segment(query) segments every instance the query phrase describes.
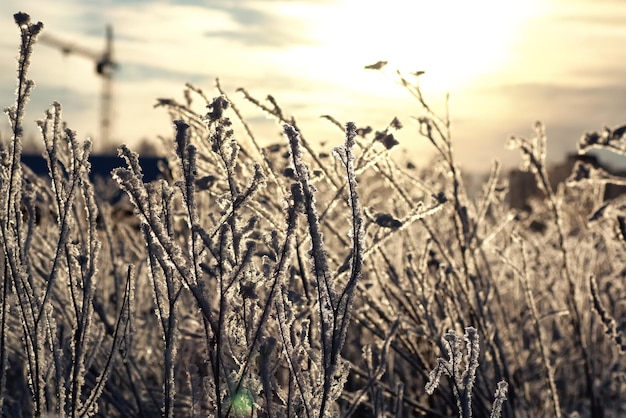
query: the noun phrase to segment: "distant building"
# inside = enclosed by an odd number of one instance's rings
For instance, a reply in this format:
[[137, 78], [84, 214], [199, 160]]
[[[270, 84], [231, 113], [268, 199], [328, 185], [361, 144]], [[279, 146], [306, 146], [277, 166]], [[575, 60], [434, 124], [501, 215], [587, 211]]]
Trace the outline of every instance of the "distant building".
[[[508, 199], [511, 207], [517, 209], [529, 209], [528, 203], [531, 198], [542, 198], [542, 193], [537, 185], [535, 177], [533, 173], [524, 171], [517, 169], [509, 171], [509, 192]], [[592, 155], [588, 155], [568, 154], [564, 162], [552, 166], [548, 168], [548, 174], [551, 186], [554, 190], [570, 176], [574, 167], [577, 162], [581, 162], [594, 168], [603, 170], [613, 176], [622, 177], [626, 180], [626, 172], [621, 171], [617, 171], [608, 166], [603, 164], [598, 158]], [[626, 193], [626, 187], [609, 183], [606, 184], [604, 198], [605, 200], [614, 198]]]
[[[97, 176], [105, 179], [110, 178], [111, 171], [115, 168], [122, 167], [126, 167], [126, 163], [122, 158], [115, 155], [90, 155], [89, 160], [91, 167], [90, 177], [93, 182]], [[139, 161], [144, 177], [144, 181], [149, 182], [163, 176], [159, 166], [166, 163], [166, 159], [161, 157], [139, 157]], [[47, 162], [41, 155], [33, 154], [23, 154], [21, 161], [38, 176], [48, 176], [48, 171]]]

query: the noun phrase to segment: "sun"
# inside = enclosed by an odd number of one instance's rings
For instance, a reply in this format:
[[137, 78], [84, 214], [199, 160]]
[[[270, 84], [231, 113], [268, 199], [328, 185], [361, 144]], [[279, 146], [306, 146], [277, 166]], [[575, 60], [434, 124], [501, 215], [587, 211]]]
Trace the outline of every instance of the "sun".
[[[464, 87], [477, 77], [496, 72], [506, 65], [513, 51], [515, 43], [523, 33], [522, 29], [532, 17], [540, 13], [543, 6], [541, 0], [410, 0], [341, 0], [324, 6], [299, 8], [301, 18], [307, 18], [306, 27], [295, 29], [308, 31], [307, 36], [314, 40], [314, 44], [291, 51], [294, 55], [290, 59], [304, 63], [299, 70], [318, 80], [344, 78], [349, 82], [363, 83], [354, 69], [381, 60], [388, 61], [390, 68], [408, 72], [425, 71], [425, 83], [436, 90], [453, 91]], [[296, 9], [291, 2], [291, 14]]]

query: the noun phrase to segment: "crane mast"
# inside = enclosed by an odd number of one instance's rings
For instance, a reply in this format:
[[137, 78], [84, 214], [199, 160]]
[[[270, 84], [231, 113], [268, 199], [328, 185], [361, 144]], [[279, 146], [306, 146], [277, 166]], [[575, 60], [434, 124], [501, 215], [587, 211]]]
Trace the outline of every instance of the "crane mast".
[[106, 28], [106, 41], [104, 51], [100, 52], [66, 41], [45, 33], [39, 38], [42, 43], [58, 49], [65, 55], [73, 54], [90, 59], [95, 62], [95, 69], [97, 74], [102, 80], [102, 84], [100, 102], [100, 139], [101, 143], [106, 145], [110, 143], [112, 127], [112, 86], [113, 74], [118, 65], [113, 59], [113, 30], [110, 24]]

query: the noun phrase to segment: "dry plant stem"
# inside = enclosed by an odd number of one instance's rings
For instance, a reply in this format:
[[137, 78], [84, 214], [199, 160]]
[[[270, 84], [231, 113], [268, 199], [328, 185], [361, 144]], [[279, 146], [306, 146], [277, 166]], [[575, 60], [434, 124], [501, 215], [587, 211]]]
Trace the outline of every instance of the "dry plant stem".
[[[239, 380], [233, 392], [238, 394], [250, 364], [251, 358], [255, 352], [261, 336], [265, 329], [266, 323], [270, 314], [270, 310], [275, 304], [275, 299], [286, 273], [289, 261], [293, 252], [293, 241], [295, 238], [295, 234], [297, 223], [297, 214], [301, 209], [301, 202], [296, 201], [289, 207], [286, 221], [287, 225], [287, 229], [278, 262], [272, 275], [272, 281], [269, 293], [268, 295], [252, 341], [249, 345], [249, 349], [241, 371]], [[231, 404], [226, 415], [230, 413]], [[270, 392], [265, 394], [270, 397]]]
[[[70, 230], [73, 223], [72, 210], [77, 191], [79, 171], [86, 162], [86, 156], [74, 166], [70, 174], [69, 185], [62, 176], [58, 158], [58, 144], [65, 139], [71, 144], [69, 148], [70, 152], [74, 152], [76, 144], [74, 133], [67, 128], [64, 133], [66, 137], [62, 139], [62, 134], [60, 129], [61, 119], [61, 111], [59, 103], [53, 103], [54, 113], [48, 113], [45, 121], [39, 123], [46, 147], [46, 154], [50, 177], [52, 181], [52, 188], [55, 195], [57, 205], [56, 209], [57, 213], [58, 235], [55, 254], [49, 274], [47, 278], [47, 283], [40, 309], [35, 320], [35, 327], [39, 324], [43, 316], [45, 307], [51, 294], [52, 287], [59, 273], [64, 250], [66, 251], [64, 244], [68, 241]], [[48, 137], [48, 122], [53, 119], [52, 137]], [[70, 156], [74, 162], [75, 153]]]
[[[75, 375], [74, 378], [74, 390], [71, 400], [77, 405], [79, 401], [80, 393], [82, 390], [82, 386], [75, 382], [81, 382], [80, 376], [85, 374], [84, 366], [85, 362], [85, 349], [92, 322], [93, 310], [93, 300], [95, 288], [95, 267], [100, 246], [96, 240], [97, 236], [95, 230], [97, 211], [93, 197], [93, 191], [89, 186], [89, 181], [85, 174], [83, 174], [82, 182], [83, 198], [88, 204], [86, 205], [89, 225], [87, 238], [90, 248], [82, 253], [90, 255], [87, 260], [90, 265], [78, 267], [84, 275], [81, 279], [81, 283], [71, 283], [73, 275], [70, 270], [70, 279], [72, 295], [74, 300], [79, 289], [82, 288], [82, 300], [79, 304], [75, 302], [75, 313], [77, 320], [77, 327], [74, 338], [77, 343], [75, 349], [73, 366]], [[69, 257], [69, 248], [66, 244], [66, 253]], [[86, 156], [84, 158], [81, 165], [86, 164]], [[71, 260], [68, 258], [67, 264], [70, 265]], [[87, 148], [83, 154], [88, 155]]]
[[[577, 302], [577, 298], [576, 285], [569, 266], [568, 259], [568, 250], [566, 246], [564, 229], [557, 198], [548, 179], [548, 175], [542, 161], [540, 161], [538, 157], [528, 145], [523, 142], [518, 145], [525, 156], [526, 154], [537, 180], [544, 191], [549, 208], [552, 214], [557, 233], [558, 244], [558, 248], [561, 254], [560, 267], [561, 273], [567, 280], [569, 291], [568, 304], [571, 311], [569, 316], [572, 327], [574, 331], [574, 342], [581, 352], [585, 374], [587, 394], [591, 403], [591, 412], [593, 417], [601, 417], [603, 408], [597, 397], [595, 388], [591, 361], [588, 350], [584, 341], [582, 318]], [[541, 126], [537, 126], [537, 130], [536, 135], [540, 136], [539, 140], [545, 140], [545, 133]]]
[[457, 404], [460, 418], [472, 418], [472, 394], [476, 376], [476, 371], [478, 367], [479, 350], [478, 335], [476, 329], [472, 327], [466, 327], [464, 339], [466, 344], [465, 369], [461, 372], [461, 341], [453, 330], [448, 331], [442, 338], [442, 343], [447, 353], [448, 361], [442, 358], [438, 358], [436, 367], [430, 372], [428, 381], [425, 387], [427, 394], [432, 394], [439, 384], [440, 379], [443, 374], [447, 375], [452, 385]]
[[300, 186], [298, 198], [303, 199], [303, 204], [306, 215], [311, 243], [311, 252], [312, 272], [315, 277], [317, 288], [317, 303], [319, 311], [320, 334], [322, 349], [322, 365], [324, 373], [323, 391], [320, 410], [320, 417], [324, 416], [327, 396], [330, 389], [331, 381], [335, 366], [333, 362], [333, 322], [335, 318], [334, 310], [336, 296], [330, 272], [328, 268], [326, 250], [324, 245], [315, 204], [315, 198], [313, 192], [313, 187], [310, 183], [308, 171], [302, 160], [302, 153], [300, 147], [298, 132], [291, 126], [285, 124], [284, 129], [290, 145], [295, 174]]
[[369, 391], [380, 379], [386, 371], [387, 366], [388, 354], [391, 343], [400, 325], [400, 319], [397, 319], [393, 324], [384, 342], [380, 355], [379, 363], [374, 374], [372, 374], [366, 384], [351, 401], [352, 402], [350, 407], [343, 415], [344, 418], [348, 418], [352, 416], [359, 405], [361, 400], [367, 391]]
[[364, 222], [362, 210], [357, 189], [357, 182], [352, 151], [355, 143], [356, 127], [354, 123], [350, 122], [346, 125], [346, 141], [343, 147], [335, 149], [335, 152], [345, 166], [348, 180], [349, 198], [349, 203], [351, 211], [351, 229], [352, 245], [350, 267], [350, 275], [346, 284], [338, 300], [335, 314], [339, 320], [338, 325], [335, 321], [334, 329], [338, 338], [333, 338], [336, 344], [334, 348], [334, 355], [339, 358], [341, 349], [344, 343], [351, 315], [351, 311], [355, 292], [358, 282], [362, 275], [362, 271], [365, 255], [364, 247], [365, 243]]
[[[460, 172], [456, 164], [454, 157], [450, 126], [449, 105], [449, 96], [446, 96], [446, 114], [445, 119], [438, 118], [425, 102], [419, 86], [410, 84], [401, 76], [402, 83], [418, 100], [429, 116], [419, 119], [422, 129], [422, 135], [426, 136], [435, 147], [444, 159], [452, 178], [453, 186], [453, 197], [455, 212], [453, 218], [457, 242], [459, 246], [465, 279], [465, 283], [461, 287], [465, 293], [473, 288], [477, 306], [481, 313], [476, 318], [486, 318], [479, 296], [479, 289], [476, 284], [470, 287], [470, 283], [474, 281], [471, 275], [469, 253], [472, 247], [472, 241], [477, 229], [480, 218], [473, 223], [473, 228], [471, 228], [467, 208], [460, 202], [467, 199]], [[502, 371], [504, 354], [502, 350], [496, 355], [496, 347], [490, 344], [487, 348], [493, 352], [497, 367]], [[483, 276], [477, 266], [476, 252], [472, 251], [471, 255], [476, 272], [479, 278]], [[488, 335], [485, 324], [481, 320], [478, 325], [483, 335]], [[436, 237], [431, 233], [432, 237], [441, 249], [443, 250]], [[491, 314], [491, 309], [487, 306], [487, 311]], [[492, 181], [492, 188], [495, 187], [495, 181]], [[459, 275], [454, 268], [455, 276]], [[439, 124], [444, 124], [443, 130]], [[491, 178], [495, 178], [493, 172]], [[508, 376], [506, 369], [504, 373]]]
[[131, 317], [131, 308], [134, 302], [135, 283], [134, 270], [133, 265], [128, 266], [126, 285], [121, 310], [117, 318], [111, 349], [108, 354], [105, 364], [101, 373], [96, 379], [96, 384], [82, 406], [82, 408], [77, 415], [82, 417], [89, 415], [94, 403], [99, 399], [103, 392], [114, 361], [114, 356], [118, 351], [122, 339], [127, 337], [127, 327]]
[[[11, 236], [15, 237], [18, 246], [22, 246], [21, 239], [22, 231], [19, 223], [11, 223], [10, 219], [18, 219], [20, 201], [22, 200], [22, 172], [20, 163], [22, 150], [23, 120], [25, 107], [34, 84], [27, 76], [33, 46], [39, 33], [43, 27], [42, 23], [31, 24], [29, 16], [23, 13], [14, 14], [14, 21], [20, 29], [21, 39], [18, 60], [16, 101], [14, 106], [5, 110], [9, 118], [12, 134], [12, 143], [9, 155], [9, 173], [3, 173], [3, 183], [0, 188], [6, 197], [0, 217], [0, 223], [4, 256], [4, 275], [2, 283], [2, 312], [0, 313], [2, 326], [0, 333], [0, 411], [2, 411], [6, 386], [7, 354], [7, 339], [6, 332], [7, 316], [9, 312], [9, 291], [12, 277], [15, 288], [19, 289], [18, 281], [25, 280], [20, 272], [24, 267], [19, 259], [25, 256], [23, 252], [20, 257], [19, 252], [27, 250], [23, 247], [16, 252], [15, 248], [9, 240]], [[40, 408], [41, 397], [36, 395], [37, 402], [36, 411]]]
[[[424, 370], [428, 369], [427, 368], [425, 360], [419, 351], [413, 348], [406, 351], [402, 349], [404, 347], [398, 344], [402, 343], [406, 349], [410, 345], [402, 335], [400, 335], [393, 341], [391, 346], [396, 354], [403, 358], [411, 367], [423, 376], [427, 378], [427, 374]], [[360, 325], [376, 336], [381, 340], [385, 340], [385, 329], [381, 326], [374, 327], [372, 324], [376, 324], [379, 322], [374, 319], [368, 314], [364, 314], [364, 318], [355, 317], [355, 321]], [[382, 309], [378, 307], [376, 301], [368, 298], [366, 301], [373, 310], [384, 320], [385, 324], [393, 324], [391, 318], [387, 318], [385, 313]], [[367, 294], [362, 288], [361, 293]]]
[[536, 307], [535, 300], [529, 282], [526, 251], [525, 252], [524, 242], [520, 240], [522, 260], [522, 271], [516, 271], [522, 281], [523, 286], [527, 301], [530, 308], [534, 326], [537, 337], [543, 364], [547, 375], [547, 381], [551, 397], [552, 405], [552, 412], [554, 417], [561, 417], [560, 403], [554, 377], [554, 369], [550, 362], [548, 354], [548, 347], [544, 333], [539, 320], [539, 315]]
[[150, 195], [141, 180], [143, 176], [139, 167], [138, 162], [137, 155], [131, 152], [124, 145], [120, 150], [121, 155], [126, 159], [130, 169], [116, 169], [113, 173], [114, 178], [129, 195], [141, 221], [150, 227], [150, 233], [154, 235], [155, 241], [162, 250], [164, 255], [171, 261], [179, 275], [198, 303], [204, 316], [206, 317], [215, 332], [216, 326], [216, 321], [213, 316], [210, 302], [203, 297], [197, 286], [197, 279], [193, 274], [193, 270], [188, 269], [179, 247], [174, 244], [165, 234], [164, 226], [162, 222], [145, 203], [150, 201], [148, 197]]
[[[501, 172], [501, 166], [499, 162], [495, 161], [492, 166], [486, 188], [487, 190], [485, 197], [478, 211], [475, 222], [473, 223], [473, 227], [468, 237], [468, 243], [471, 244], [474, 240], [478, 240], [478, 229], [480, 225], [485, 219], [485, 217], [492, 203], [490, 197], [494, 195]], [[483, 241], [479, 241], [476, 245], [481, 249]], [[488, 266], [488, 262], [484, 264]]]
[[419, 206], [406, 215], [406, 217], [401, 220], [402, 226], [394, 230], [389, 230], [378, 240], [365, 251], [365, 257], [369, 257], [374, 251], [379, 251], [388, 240], [396, 236], [396, 234], [409, 228], [414, 223], [419, 220], [423, 220], [428, 217], [438, 212], [442, 209], [443, 203], [440, 202], [426, 208]]
[[[458, 174], [454, 176], [455, 180], [455, 186], [454, 195], [456, 198], [456, 207], [457, 212], [464, 216], [464, 211], [460, 210], [459, 198], [459, 194], [462, 190], [461, 185]], [[444, 140], [444, 143], [447, 144], [446, 160], [453, 166], [452, 169], [453, 172], [457, 173], [455, 169], [454, 164], [452, 160], [452, 153], [451, 142], [448, 140]], [[470, 245], [465, 242], [468, 236], [469, 228], [464, 226], [467, 224], [467, 221], [461, 223], [464, 225], [463, 231], [464, 231], [462, 240], [457, 233], [458, 240], [462, 248], [463, 246], [467, 247]], [[420, 219], [424, 216], [429, 215], [431, 211], [425, 210], [421, 211], [417, 210], [416, 209], [417, 215], [414, 220]], [[383, 170], [378, 167], [380, 172], [390, 181], [392, 185], [396, 184], [395, 180]], [[384, 241], [384, 240], [377, 240], [374, 247], [368, 249], [368, 255], [372, 250], [378, 249]], [[410, 224], [413, 220], [413, 216], [407, 216], [408, 219], [402, 221], [403, 227], [405, 227]], [[401, 189], [397, 187], [401, 193], [399, 194], [404, 197], [404, 198], [407, 203], [411, 204], [410, 199], [404, 194], [403, 194]], [[440, 208], [440, 206], [434, 206], [432, 212], [434, 212]], [[395, 231], [387, 233], [387, 237], [393, 236]], [[481, 312], [480, 316], [474, 316], [477, 318], [483, 318], [485, 314]], [[440, 131], [438, 131], [441, 137], [445, 138], [444, 134]], [[447, 131], [449, 135], [449, 124], [447, 124]], [[461, 289], [465, 290], [465, 288], [461, 285]], [[503, 356], [502, 351], [499, 355]], [[439, 149], [443, 151], [443, 148], [437, 148]], [[466, 281], [468, 276], [466, 272]], [[465, 296], [469, 298], [469, 294]], [[378, 163], [373, 165], [378, 166]], [[481, 327], [482, 329], [482, 324], [479, 324]], [[489, 349], [492, 349], [491, 345]], [[465, 270], [467, 273], [467, 268]], [[457, 227], [457, 231], [459, 230]], [[504, 372], [508, 375], [508, 373]]]
[[[173, 408], [175, 393], [174, 376], [176, 345], [177, 340], [176, 335], [177, 309], [176, 305], [182, 286], [177, 286], [173, 279], [174, 275], [172, 269], [163, 263], [161, 259], [157, 258], [153, 252], [148, 252], [149, 264], [153, 283], [154, 295], [164, 341], [165, 341], [163, 375], [164, 375], [163, 398], [163, 403], [164, 416], [169, 417], [173, 416]], [[149, 229], [144, 225], [142, 229], [147, 245], [154, 245]], [[161, 288], [163, 280], [165, 282], [166, 290], [164, 293]]]
[[[268, 98], [275, 109], [271, 109], [264, 105], [254, 98], [243, 88], [240, 88], [236, 90], [242, 93], [246, 99], [264, 111], [273, 116], [281, 123], [293, 126], [294, 130], [298, 131], [294, 118], [290, 120], [286, 119], [282, 112], [273, 98], [269, 95]], [[307, 140], [303, 137], [301, 132], [299, 132], [300, 143], [309, 153], [318, 167], [324, 174], [323, 179], [330, 183], [333, 189], [339, 194], [340, 186], [338, 181], [331, 174], [328, 170], [325, 164], [322, 163], [317, 154], [310, 145]], [[335, 230], [329, 223], [325, 225], [340, 241], [345, 242], [344, 237]], [[265, 153], [261, 151], [261, 155], [265, 157]], [[323, 219], [323, 215], [318, 218]], [[257, 144], [255, 147], [260, 148]], [[256, 143], [254, 139], [252, 143]]]
[[184, 117], [186, 121], [196, 129], [201, 131], [206, 128], [205, 124], [201, 115], [192, 110], [188, 107], [180, 104], [170, 99], [157, 99], [158, 101], [154, 107], [163, 107], [168, 108], [171, 119], [174, 120]]
[[7, 344], [6, 342], [7, 338], [6, 334], [7, 330], [8, 302], [9, 274], [9, 268], [5, 258], [5, 264], [2, 288], [2, 310], [0, 313], [0, 326], [2, 327], [0, 330], [0, 411], [2, 410], [4, 403], [5, 390], [6, 386], [7, 353]]
[[20, 196], [21, 186], [21, 167], [20, 163], [21, 157], [21, 140], [23, 133], [23, 119], [26, 104], [34, 86], [33, 80], [27, 79], [27, 74], [30, 63], [30, 59], [37, 35], [43, 29], [43, 25], [40, 21], [36, 24], [31, 24], [29, 16], [22, 13], [17, 13], [14, 17], [16, 23], [20, 29], [21, 33], [21, 41], [18, 59], [18, 66], [16, 100], [15, 108], [7, 110], [11, 124], [12, 136], [12, 143], [11, 162], [8, 186], [8, 190], [14, 193], [9, 193], [6, 200], [5, 213], [8, 214], [10, 209]]
[[[425, 136], [435, 147], [443, 158], [446, 163], [452, 178], [453, 186], [453, 197], [455, 212], [453, 219], [456, 234], [457, 242], [459, 246], [465, 279], [465, 285], [469, 290], [470, 286], [470, 267], [468, 259], [468, 252], [470, 249], [470, 230], [467, 210], [461, 203], [461, 199], [466, 197], [466, 196], [459, 170], [454, 159], [453, 146], [451, 134], [451, 125], [449, 113], [449, 95], [446, 95], [445, 108], [446, 117], [443, 119], [437, 116], [427, 104], [418, 85], [409, 83], [398, 71], [401, 83], [418, 101], [425, 111], [428, 116], [419, 118], [421, 134]], [[442, 130], [440, 124], [445, 125]]]
[[[306, 417], [313, 417], [314, 411], [311, 411], [309, 403], [307, 401], [307, 395], [311, 393], [311, 388], [302, 370], [302, 363], [299, 358], [294, 355], [296, 351], [289, 332], [288, 326], [287, 313], [285, 309], [285, 301], [286, 296], [281, 294], [281, 297], [276, 300], [275, 304], [278, 318], [277, 325], [281, 340], [283, 344], [283, 350], [290, 372], [290, 392], [293, 384], [299, 397]], [[288, 400], [291, 401], [291, 392]]]
[[[174, 404], [176, 392], [175, 383], [176, 352], [177, 350], [177, 334], [176, 330], [177, 318], [177, 308], [176, 303], [180, 294], [181, 287], [176, 290], [173, 288], [177, 285], [168, 279], [167, 284], [169, 311], [167, 329], [165, 336], [164, 368], [165, 372], [164, 399], [164, 417], [174, 417]], [[173, 273], [169, 273], [165, 276], [173, 277]]]
[[466, 208], [461, 205], [461, 192], [465, 198], [466, 196], [459, 169], [454, 158], [453, 145], [450, 126], [449, 103], [449, 94], [446, 94], [445, 107], [446, 105], [445, 128], [445, 133], [444, 142], [446, 146], [448, 164], [453, 180], [453, 191], [454, 203], [456, 215], [454, 219], [456, 232], [461, 252], [466, 280], [469, 281], [471, 273], [468, 260], [469, 242], [468, 236], [469, 232], [469, 221]]
[[[243, 88], [239, 88], [237, 91], [241, 92], [247, 100], [274, 117], [276, 117], [279, 122], [283, 124], [288, 124], [293, 127], [294, 130], [298, 131], [298, 129], [293, 118], [289, 120], [284, 117], [281, 112], [277, 112], [276, 109], [272, 110], [255, 99]], [[321, 161], [306, 139], [299, 133], [300, 141], [302, 145], [309, 153], [318, 167], [324, 174], [324, 178], [332, 184], [334, 190], [337, 190], [340, 186], [333, 176], [329, 173], [325, 165]]]
[[616, 321], [604, 307], [598, 291], [598, 286], [594, 275], [590, 275], [589, 280], [590, 290], [592, 297], [594, 309], [599, 316], [605, 328], [605, 332], [615, 343], [621, 353], [626, 352], [626, 345], [621, 334], [618, 330]]
[[[453, 190], [453, 197], [455, 212], [453, 219], [457, 242], [459, 246], [465, 279], [465, 284], [469, 289], [470, 277], [470, 272], [467, 253], [469, 249], [467, 240], [468, 226], [467, 212], [461, 204], [461, 199], [462, 185], [458, 168], [453, 157], [453, 148], [449, 130], [449, 119], [445, 120], [446, 133], [443, 133], [441, 129], [435, 121], [431, 112], [430, 118], [422, 118], [421, 123], [427, 125], [426, 136], [432, 144], [437, 144], [438, 142], [433, 135], [433, 126], [438, 134], [443, 144], [444, 148], [437, 147], [447, 164], [448, 169], [452, 178]], [[422, 106], [426, 104], [421, 102]]]
[[[185, 205], [187, 221], [191, 231], [191, 236], [187, 243], [192, 265], [194, 277], [200, 277], [198, 255], [199, 251], [197, 247], [198, 239], [197, 231], [199, 223], [195, 198], [196, 194], [195, 185], [197, 169], [196, 164], [197, 149], [190, 144], [189, 131], [190, 126], [181, 120], [176, 120], [174, 123], [176, 130], [175, 144], [183, 175], [183, 182], [180, 187]], [[174, 417], [175, 379], [175, 374], [177, 343], [177, 308], [176, 303], [182, 291], [182, 286], [176, 283], [172, 269], [161, 264], [166, 279], [167, 297], [169, 305], [168, 314], [168, 324], [163, 329], [166, 344], [165, 351], [166, 368], [165, 385], [165, 416]], [[171, 212], [169, 205], [165, 205], [168, 217]], [[166, 201], [171, 202], [171, 195], [167, 195]], [[146, 242], [150, 238], [147, 233]]]
[[238, 119], [242, 124], [257, 153], [262, 157], [265, 170], [269, 175], [274, 184], [281, 190], [282, 196], [285, 196], [287, 192], [284, 188], [283, 183], [279, 181], [274, 170], [273, 171], [271, 161], [268, 159], [267, 154], [259, 144], [246, 121], [242, 116], [238, 109], [228, 97], [222, 88], [218, 78], [215, 82], [216, 87], [220, 94], [226, 98], [231, 103], [231, 107]]
[[320, 228], [312, 186], [309, 181], [308, 169], [302, 161], [302, 154], [297, 131], [289, 125], [283, 126], [290, 145], [294, 169], [299, 185], [300, 197], [303, 201], [311, 242], [311, 260], [313, 264], [313, 272], [317, 285], [317, 291], [322, 351], [322, 363], [324, 374], [324, 381], [319, 414], [322, 417], [326, 415], [332, 385], [340, 365], [340, 355], [350, 318], [350, 312], [355, 290], [361, 274], [363, 259], [363, 220], [359, 203], [354, 172], [354, 158], [351, 152], [356, 134], [356, 125], [348, 122], [345, 146], [334, 151], [346, 167], [349, 187], [349, 199], [352, 210], [352, 236], [353, 242], [351, 266], [351, 274], [342, 292], [338, 295], [335, 290], [333, 281], [327, 263], [327, 255]]
[[[445, 418], [448, 417], [437, 410], [425, 407], [414, 400], [405, 396], [401, 401], [408, 405], [417, 412], [423, 415], [428, 414], [429, 416]], [[353, 372], [358, 376], [364, 379], [370, 379], [371, 374], [361, 369], [355, 365], [351, 365], [351, 372]], [[378, 381], [377, 384], [384, 392], [390, 395], [393, 395], [397, 393], [397, 391], [395, 391], [383, 382]]]
[[[221, 370], [223, 366], [222, 362], [224, 314], [226, 310], [225, 292], [226, 288], [224, 273], [221, 269], [223, 260], [224, 238], [224, 224], [214, 232], [220, 232], [219, 240], [222, 250], [217, 254], [213, 254], [217, 259], [221, 272], [218, 277], [219, 307], [216, 318], [214, 316], [210, 300], [202, 295], [202, 291], [198, 286], [197, 266], [190, 267], [181, 250], [166, 234], [166, 230], [162, 220], [157, 217], [153, 209], [145, 205], [150, 202], [147, 186], [141, 182], [141, 170], [138, 164], [137, 155], [122, 147], [120, 151], [122, 155], [127, 161], [130, 170], [126, 169], [114, 169], [114, 177], [130, 196], [143, 224], [149, 228], [150, 239], [154, 244], [151, 249], [160, 253], [159, 258], [167, 258], [172, 264], [175, 270], [198, 304], [200, 311], [210, 326], [209, 351], [214, 379], [215, 395], [218, 416], [222, 416]], [[192, 231], [197, 232], [208, 248], [211, 248], [211, 240], [206, 232], [196, 224], [192, 224]], [[189, 176], [193, 171], [187, 167], [182, 170], [187, 172], [187, 182], [191, 183]], [[234, 215], [237, 205], [232, 205], [230, 214]], [[239, 199], [239, 205], [245, 201], [245, 197]], [[184, 150], [185, 146], [181, 143], [180, 150]]]

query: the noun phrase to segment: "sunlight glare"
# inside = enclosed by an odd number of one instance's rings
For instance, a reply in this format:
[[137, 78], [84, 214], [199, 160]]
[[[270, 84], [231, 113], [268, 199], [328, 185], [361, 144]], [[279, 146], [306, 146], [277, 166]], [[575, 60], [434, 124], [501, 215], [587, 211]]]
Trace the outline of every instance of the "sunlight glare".
[[360, 83], [364, 81], [357, 73], [357, 69], [380, 60], [389, 61], [389, 71], [400, 70], [404, 72], [426, 71], [424, 83], [437, 92], [461, 89], [477, 77], [494, 73], [506, 65], [512, 47], [521, 33], [520, 29], [529, 19], [541, 12], [541, 2], [537, 0], [477, 0], [470, 2], [463, 0], [418, 0], [414, 1], [394, 0], [367, 2], [360, 0], [344, 0], [339, 4], [323, 7], [297, 6], [293, 3], [284, 5], [290, 14], [306, 17], [311, 26], [308, 35], [314, 40], [315, 46], [300, 47], [298, 51], [291, 51], [304, 62], [310, 63], [314, 59], [317, 65], [299, 68], [315, 80], [343, 79], [350, 83]]

